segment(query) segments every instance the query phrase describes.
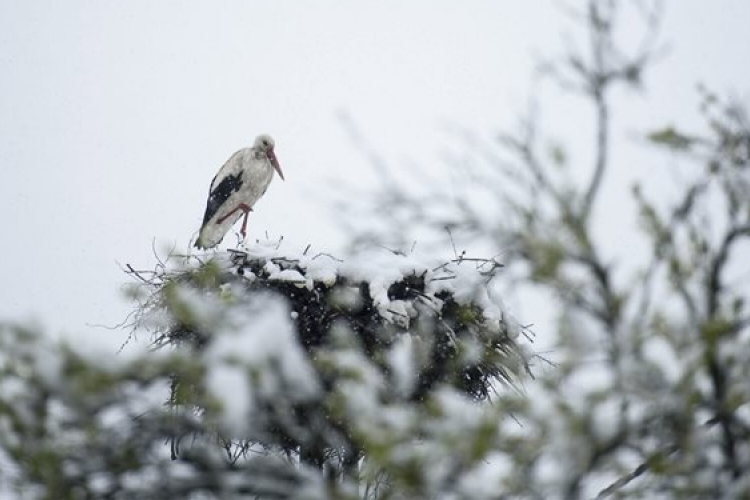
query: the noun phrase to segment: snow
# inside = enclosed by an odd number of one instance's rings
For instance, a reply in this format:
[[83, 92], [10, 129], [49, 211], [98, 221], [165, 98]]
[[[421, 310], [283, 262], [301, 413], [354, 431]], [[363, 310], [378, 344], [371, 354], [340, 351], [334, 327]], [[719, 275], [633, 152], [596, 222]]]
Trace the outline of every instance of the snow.
[[96, 495], [103, 495], [109, 490], [110, 490], [114, 483], [112, 476], [112, 474], [105, 472], [100, 472], [92, 475], [88, 480], [88, 486], [92, 492]]
[[409, 328], [411, 315], [410, 310], [414, 309], [410, 307], [408, 302], [401, 300], [387, 300], [377, 305], [377, 308], [380, 316], [390, 323], [400, 326], [406, 329]]
[[283, 281], [297, 283], [306, 283], [306, 279], [299, 271], [288, 269], [284, 269], [286, 270], [276, 271], [271, 274], [268, 279], [274, 281]]
[[[425, 282], [425, 290], [435, 305], [441, 303], [434, 295], [443, 292], [450, 292], [459, 304], [478, 306], [482, 312], [486, 331], [495, 334], [503, 333], [516, 340], [522, 329], [520, 325], [509, 312], [502, 299], [494, 270], [498, 264], [495, 260], [467, 259], [454, 259], [448, 262], [431, 257], [414, 254], [407, 255], [380, 248], [356, 253], [345, 260], [341, 260], [329, 254], [307, 251], [299, 253], [282, 248], [282, 242], [265, 241], [243, 246], [249, 260], [258, 259], [266, 260], [262, 268], [270, 280], [294, 282], [312, 289], [315, 283], [322, 283], [327, 287], [333, 286], [340, 277], [354, 284], [366, 282], [374, 305], [382, 318], [389, 322], [409, 329], [410, 318], [417, 314], [409, 303], [390, 299], [387, 292], [391, 286], [409, 277], [423, 277]], [[229, 263], [229, 258], [219, 257], [218, 262], [225, 266]]]
[[388, 354], [388, 360], [390, 365], [397, 394], [404, 396], [410, 394], [414, 387], [416, 369], [414, 359], [412, 335], [403, 335], [397, 339]]
[[338, 263], [333, 256], [323, 254], [319, 254], [312, 257], [304, 255], [300, 258], [300, 266], [304, 268], [308, 278], [316, 282], [321, 282], [330, 287], [335, 284], [338, 274]]
[[513, 465], [506, 455], [498, 453], [491, 453], [486, 460], [477, 464], [460, 478], [457, 488], [463, 498], [469, 498], [474, 500], [498, 498], [498, 491], [503, 491], [503, 478], [507, 476], [513, 469]]
[[250, 418], [252, 399], [252, 388], [248, 381], [246, 370], [240, 366], [233, 366], [217, 362], [208, 372], [206, 378], [207, 389], [217, 398], [221, 406], [222, 417], [221, 422], [223, 428], [230, 436], [242, 436], [247, 434], [247, 425]]
[[305, 401], [314, 397], [320, 392], [320, 385], [315, 373], [297, 340], [289, 308], [281, 299], [270, 294], [256, 293], [250, 303], [228, 309], [224, 308], [219, 329], [214, 329], [214, 338], [203, 354], [207, 364], [207, 381], [210, 391], [218, 400], [222, 409], [222, 424], [232, 433], [247, 433], [251, 415], [260, 402], [274, 399], [281, 395], [290, 401]]
[[[412, 257], [394, 253], [386, 250], [370, 251], [357, 254], [341, 265], [340, 270], [341, 274], [356, 282], [368, 282], [370, 289], [370, 294], [376, 307], [386, 312], [390, 302], [387, 293], [389, 287], [395, 283], [401, 281], [407, 276], [425, 274], [429, 269], [428, 265]], [[384, 317], [391, 316], [386, 313]]]
[[[477, 306], [482, 311], [484, 330], [490, 334], [505, 335], [514, 340], [521, 334], [522, 327], [510, 313], [502, 298], [499, 285], [500, 277], [496, 271], [499, 264], [496, 259], [476, 259], [456, 258], [447, 262], [434, 257], [412, 253], [407, 255], [381, 248], [358, 252], [343, 260], [326, 253], [317, 253], [307, 248], [303, 251], [289, 250], [282, 245], [283, 241], [265, 241], [246, 244], [241, 250], [248, 261], [261, 261], [263, 271], [271, 281], [290, 282], [311, 290], [317, 282], [331, 288], [339, 279], [353, 285], [367, 282], [370, 296], [377, 311], [385, 321], [406, 329], [410, 328], [410, 319], [417, 315], [411, 301], [391, 300], [388, 295], [389, 287], [410, 277], [424, 279], [426, 296], [423, 302], [439, 310], [441, 302], [435, 295], [444, 292], [450, 293], [459, 304]], [[232, 257], [238, 252], [215, 252], [214, 260], [221, 268], [232, 270]], [[201, 309], [199, 299], [189, 303]], [[245, 279], [253, 279], [252, 273], [246, 270]], [[347, 296], [336, 296], [346, 302]]]
[[276, 275], [281, 272], [281, 268], [276, 263], [271, 260], [269, 260], [265, 263], [264, 268], [264, 270], [267, 274], [271, 276]]

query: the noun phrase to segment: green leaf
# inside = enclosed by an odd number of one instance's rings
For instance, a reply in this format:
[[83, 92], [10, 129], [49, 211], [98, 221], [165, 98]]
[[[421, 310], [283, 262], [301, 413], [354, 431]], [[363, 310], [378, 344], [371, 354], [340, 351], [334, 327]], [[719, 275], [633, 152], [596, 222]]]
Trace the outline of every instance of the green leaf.
[[734, 325], [730, 322], [720, 318], [716, 318], [707, 322], [701, 326], [701, 335], [708, 345], [712, 345], [725, 335], [733, 330]]
[[688, 151], [697, 140], [678, 131], [674, 127], [670, 126], [659, 130], [652, 132], [647, 136], [650, 141], [656, 144], [668, 147], [675, 150], [684, 151]]

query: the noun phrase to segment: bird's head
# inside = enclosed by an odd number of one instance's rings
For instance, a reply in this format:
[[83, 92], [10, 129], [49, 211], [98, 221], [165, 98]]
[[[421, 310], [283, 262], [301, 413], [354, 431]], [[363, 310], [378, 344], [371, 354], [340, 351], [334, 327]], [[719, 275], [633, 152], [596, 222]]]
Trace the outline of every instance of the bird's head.
[[271, 163], [274, 168], [278, 173], [280, 177], [284, 180], [284, 176], [274, 151], [275, 143], [273, 139], [268, 134], [262, 134], [257, 137], [254, 144], [254, 149], [262, 155], [265, 155]]

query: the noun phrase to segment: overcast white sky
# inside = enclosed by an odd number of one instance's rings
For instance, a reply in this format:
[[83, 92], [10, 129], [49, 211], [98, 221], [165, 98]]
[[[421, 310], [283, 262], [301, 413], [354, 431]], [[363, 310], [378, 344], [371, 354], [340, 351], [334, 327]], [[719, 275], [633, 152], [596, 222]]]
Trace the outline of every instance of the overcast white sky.
[[[524, 107], [535, 54], [548, 55], [558, 50], [565, 23], [554, 2], [497, 0], [457, 1], [419, 0], [409, 1], [199, 1], [0, 0], [0, 199], [2, 203], [0, 319], [37, 319], [52, 332], [82, 332], [88, 336], [122, 339], [121, 334], [85, 326], [89, 323], [115, 324], [131, 309], [118, 292], [126, 279], [115, 262], [152, 267], [151, 245], [186, 247], [201, 222], [208, 185], [216, 170], [235, 150], [251, 144], [258, 132], [272, 133], [287, 182], [276, 179], [250, 219], [250, 235], [282, 235], [293, 244], [334, 251], [346, 241], [324, 198], [341, 188], [340, 178], [365, 187], [372, 177], [363, 158], [350, 143], [336, 115], [344, 110], [355, 120], [368, 140], [397, 165], [405, 158], [430, 164], [451, 137], [441, 126], [447, 119], [488, 136], [509, 124]], [[637, 149], [625, 136], [672, 121], [695, 123], [696, 82], [748, 97], [750, 73], [748, 63], [750, 3], [745, 0], [668, 1], [664, 34], [671, 53], [650, 76], [643, 100], [628, 100], [616, 134], [625, 149], [617, 158], [648, 176]], [[571, 121], [568, 132], [577, 130], [579, 118], [560, 108], [556, 120]], [[613, 194], [609, 211], [617, 219], [619, 195]]]

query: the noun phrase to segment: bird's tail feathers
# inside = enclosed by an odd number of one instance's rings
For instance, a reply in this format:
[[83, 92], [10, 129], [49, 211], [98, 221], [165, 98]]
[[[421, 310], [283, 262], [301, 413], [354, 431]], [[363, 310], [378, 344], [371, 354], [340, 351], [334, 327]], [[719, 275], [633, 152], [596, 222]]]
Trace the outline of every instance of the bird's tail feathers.
[[210, 247], [204, 243], [203, 234], [204, 227], [202, 226], [195, 241], [193, 246], [198, 249], [202, 250], [206, 250]]

